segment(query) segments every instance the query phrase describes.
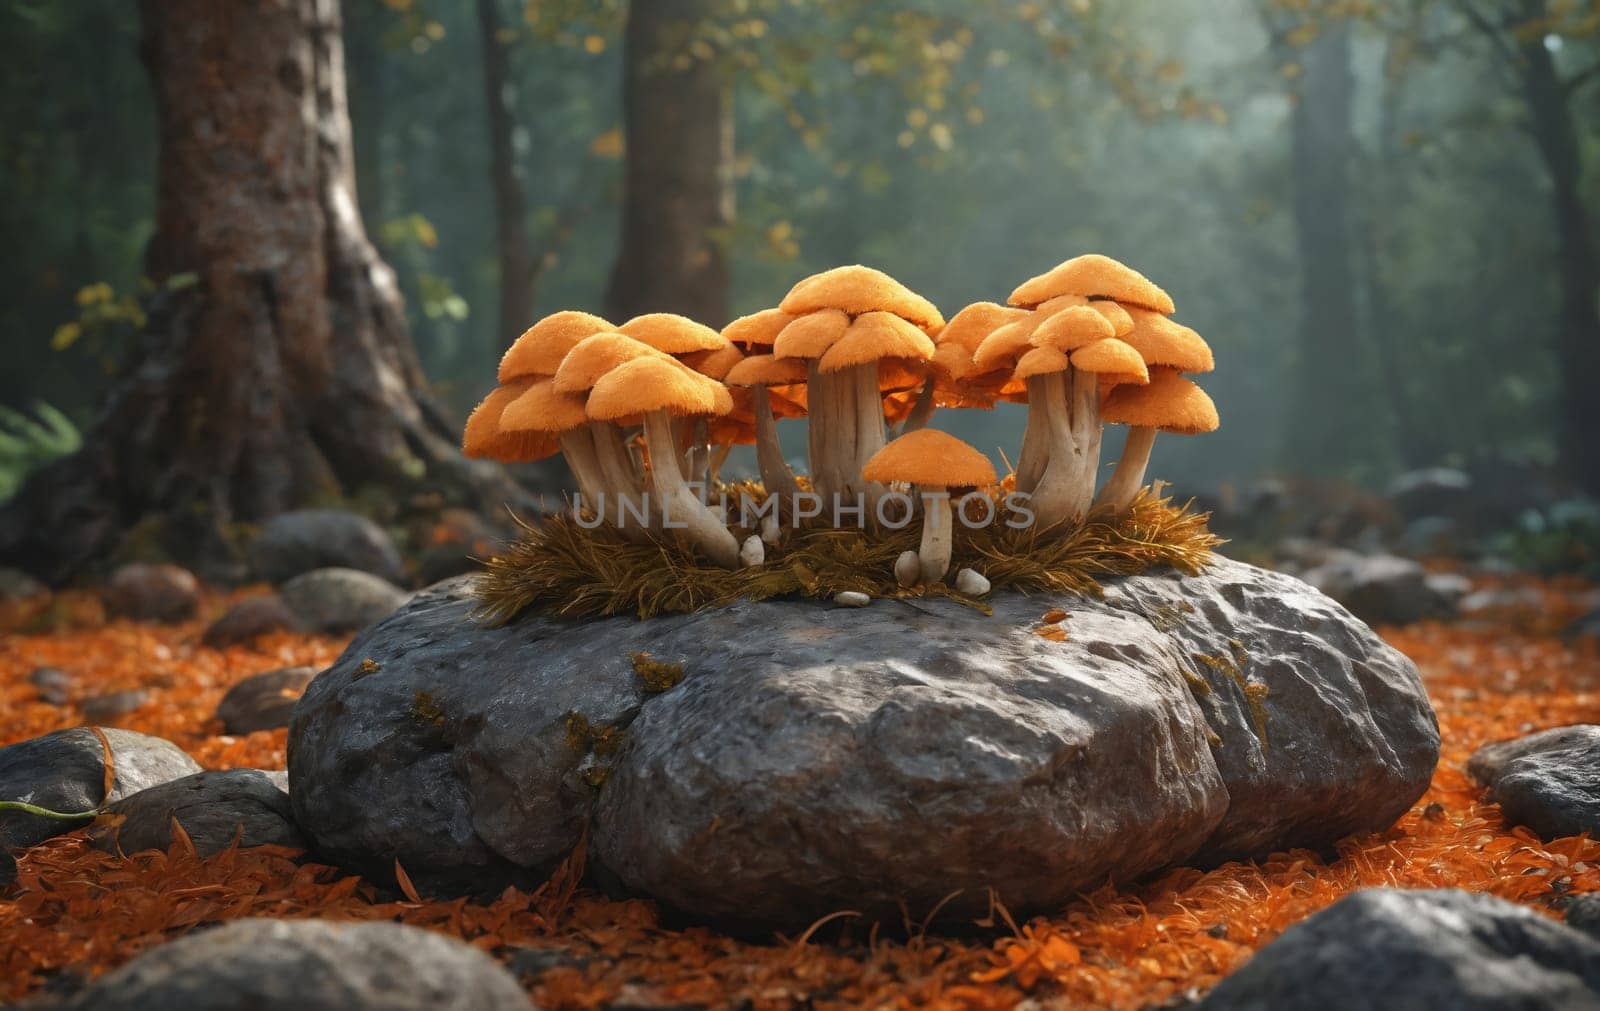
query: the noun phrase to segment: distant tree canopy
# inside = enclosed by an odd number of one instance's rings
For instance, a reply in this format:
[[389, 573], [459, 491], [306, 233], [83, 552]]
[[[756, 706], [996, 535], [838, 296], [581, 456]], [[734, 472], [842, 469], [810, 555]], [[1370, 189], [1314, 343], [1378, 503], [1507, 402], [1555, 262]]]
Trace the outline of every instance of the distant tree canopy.
[[[1551, 458], [1561, 449], [1591, 489], [1600, 479], [1578, 436], [1598, 421], [1576, 404], [1571, 376], [1593, 375], [1600, 341], [1594, 263], [1600, 143], [1600, 12], [1576, 0], [1240, 0], [1177, 5], [1159, 0], [927, 0], [914, 4], [843, 4], [809, 0], [700, 0], [681, 35], [662, 42], [645, 75], [707, 67], [720, 86], [730, 145], [694, 142], [725, 191], [699, 238], [725, 261], [724, 312], [735, 315], [775, 303], [795, 278], [839, 261], [879, 264], [952, 311], [977, 298], [1001, 298], [1019, 280], [1077, 251], [1104, 250], [1161, 279], [1187, 321], [1216, 346], [1220, 369], [1208, 384], [1223, 412], [1219, 434], [1156, 452], [1163, 474], [1210, 483], [1283, 467], [1377, 480], [1401, 467], [1503, 452]], [[519, 313], [614, 306], [626, 228], [625, 2], [345, 0], [346, 41], [358, 180], [368, 230], [399, 273], [421, 358], [433, 382], [458, 408], [477, 396]], [[0, 398], [23, 408], [39, 397], [85, 419], [107, 371], [138, 325], [141, 253], [153, 211], [154, 125], [131, 6], [114, 0], [31, 0], [0, 11], [0, 46], [16, 81], [0, 105], [0, 216], [14, 245], [0, 308], [12, 350]], [[1006, 416], [954, 422], [977, 445]], [[488, 38], [504, 58], [498, 83], [485, 80]], [[500, 194], [511, 179], [523, 205], [507, 223]], [[505, 299], [505, 265], [527, 284], [520, 298]]]

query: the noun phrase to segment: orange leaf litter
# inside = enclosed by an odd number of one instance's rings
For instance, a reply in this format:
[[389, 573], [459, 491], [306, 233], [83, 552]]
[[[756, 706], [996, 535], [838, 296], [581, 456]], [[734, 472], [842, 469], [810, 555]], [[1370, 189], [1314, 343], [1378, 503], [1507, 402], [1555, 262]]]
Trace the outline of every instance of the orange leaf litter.
[[[1384, 631], [1389, 640], [1418, 661], [1439, 714], [1445, 746], [1429, 793], [1391, 831], [1344, 840], [1332, 853], [1293, 851], [1206, 871], [1179, 867], [1138, 885], [1107, 885], [1052, 916], [1019, 923], [1001, 906], [964, 938], [925, 933], [914, 924], [893, 938], [843, 916], [797, 938], [737, 939], [703, 928], [670, 929], [649, 901], [614, 901], [580, 886], [582, 851], [532, 894], [509, 890], [492, 903], [422, 901], [277, 848], [231, 851], [203, 861], [183, 844], [122, 859], [93, 849], [77, 834], [51, 841], [20, 856], [18, 885], [0, 904], [0, 1002], [21, 998], [61, 976], [95, 975], [197, 927], [246, 916], [395, 920], [457, 936], [507, 961], [528, 948], [540, 953], [522, 982], [548, 1008], [586, 1008], [612, 1001], [776, 1008], [798, 1005], [1006, 1008], [1025, 1000], [1134, 1009], [1205, 991], [1287, 927], [1359, 886], [1458, 887], [1493, 894], [1547, 911], [1561, 895], [1600, 891], [1600, 843], [1580, 836], [1543, 843], [1525, 830], [1509, 828], [1462, 772], [1467, 758], [1479, 744], [1559, 724], [1600, 720], [1600, 655], [1595, 640], [1564, 642], [1550, 633], [1575, 612], [1577, 585], [1519, 581], [1544, 593], [1545, 605], [1466, 625], [1425, 624]], [[117, 724], [173, 739], [207, 767], [284, 767], [285, 731], [223, 737], [211, 714], [225, 688], [252, 673], [290, 664], [326, 665], [343, 644], [325, 637], [272, 635], [252, 646], [216, 651], [198, 645], [205, 622], [242, 594], [208, 596], [201, 620], [169, 627], [103, 621], [91, 596], [65, 593], [48, 605], [6, 605], [0, 613], [0, 745], [78, 724], [79, 712], [36, 702], [28, 674], [39, 666], [58, 666], [76, 678], [81, 695], [144, 687], [151, 699]]]

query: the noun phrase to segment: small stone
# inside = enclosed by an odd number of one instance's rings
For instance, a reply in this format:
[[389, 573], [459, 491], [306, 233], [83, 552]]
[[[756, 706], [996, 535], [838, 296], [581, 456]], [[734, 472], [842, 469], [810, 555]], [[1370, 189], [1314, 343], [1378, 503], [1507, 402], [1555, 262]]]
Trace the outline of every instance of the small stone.
[[335, 1008], [351, 1011], [530, 1011], [531, 1003], [514, 978], [487, 954], [461, 941], [433, 931], [387, 922], [349, 923], [315, 920], [246, 919], [199, 931], [156, 946], [120, 968], [101, 977], [61, 1006], [72, 1011], [160, 1011], [164, 1009], [215, 1011], [249, 1008], [259, 1011], [310, 1011]]
[[0, 567], [0, 600], [20, 600], [47, 593], [47, 587], [23, 571], [9, 567]]
[[137, 563], [123, 566], [114, 572], [101, 595], [110, 617], [162, 623], [177, 623], [193, 617], [198, 607], [199, 585], [194, 575], [187, 570], [174, 565]]
[[56, 667], [39, 667], [30, 674], [30, 682], [37, 689], [39, 700], [57, 706], [64, 706], [70, 703], [73, 681], [67, 673]]
[[97, 724], [111, 721], [139, 709], [149, 701], [149, 693], [143, 689], [131, 689], [96, 696], [82, 701], [79, 707], [85, 722]]
[[352, 512], [334, 509], [306, 509], [280, 514], [266, 524], [250, 547], [250, 554], [256, 573], [264, 580], [277, 584], [318, 569], [343, 568], [365, 571], [392, 583], [400, 583], [405, 577], [401, 557], [387, 532], [368, 518]]
[[739, 553], [740, 563], [746, 567], [760, 566], [764, 561], [765, 547], [760, 535], [750, 535], [743, 543]]
[[857, 591], [842, 591], [833, 596], [834, 603], [842, 607], [848, 607], [859, 608], [868, 606], [872, 599], [868, 594]]
[[272, 670], [248, 677], [230, 688], [218, 705], [215, 714], [223, 723], [225, 733], [236, 735], [287, 727], [295, 703], [318, 672], [308, 665]]
[[112, 829], [97, 830], [97, 846], [108, 851], [131, 854], [154, 849], [167, 850], [174, 840], [173, 821], [178, 821], [202, 858], [213, 855], [238, 843], [241, 849], [269, 844], [304, 850], [307, 844], [293, 822], [286, 773], [244, 769], [206, 771], [147, 788], [109, 806], [106, 813], [121, 818]]
[[978, 597], [986, 595], [991, 592], [991, 583], [987, 578], [970, 568], [962, 568], [957, 574], [955, 582], [955, 590], [967, 596]]
[[302, 625], [279, 596], [272, 594], [241, 601], [235, 604], [206, 630], [202, 638], [202, 644], [212, 649], [222, 649], [237, 645], [247, 644], [266, 634], [277, 631], [302, 631]]
[[1545, 840], [1582, 834], [1600, 835], [1600, 725], [1582, 724], [1548, 729], [1514, 740], [1490, 744], [1479, 749], [1468, 762], [1468, 774], [1488, 788], [1489, 798], [1500, 804], [1504, 816], [1510, 824], [1525, 825]]
[[300, 621], [312, 630], [327, 633], [350, 632], [373, 624], [390, 614], [406, 600], [405, 592], [375, 575], [350, 568], [327, 568], [312, 571], [288, 580], [279, 591], [285, 603]]
[[894, 571], [898, 584], [903, 587], [908, 588], [915, 586], [920, 579], [920, 560], [916, 551], [908, 550], [899, 554], [894, 567]]

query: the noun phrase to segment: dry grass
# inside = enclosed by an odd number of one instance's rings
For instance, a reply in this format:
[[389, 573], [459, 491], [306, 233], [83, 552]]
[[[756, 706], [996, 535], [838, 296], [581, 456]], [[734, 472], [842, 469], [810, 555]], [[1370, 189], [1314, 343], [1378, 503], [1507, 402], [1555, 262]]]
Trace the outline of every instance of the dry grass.
[[[894, 579], [893, 564], [901, 552], [918, 548], [920, 523], [895, 531], [873, 524], [865, 529], [806, 526], [790, 531], [762, 565], [733, 571], [706, 565], [684, 546], [671, 540], [632, 544], [609, 524], [586, 530], [568, 513], [523, 525], [524, 535], [488, 561], [478, 585], [481, 618], [501, 624], [528, 610], [569, 619], [633, 613], [642, 619], [665, 613], [687, 613], [725, 605], [740, 599], [760, 600], [781, 597], [829, 598], [842, 591], [860, 591], [875, 597], [945, 596], [986, 611], [983, 601], [960, 595], [948, 585], [901, 588]], [[1126, 517], [1092, 516], [1084, 524], [1065, 532], [1012, 529], [999, 522], [973, 530], [956, 523], [951, 572], [968, 566], [988, 577], [994, 590], [1009, 589], [1027, 593], [1098, 594], [1101, 580], [1167, 566], [1194, 575], [1208, 562], [1213, 548], [1222, 542], [1207, 529], [1207, 514], [1143, 493]], [[729, 488], [729, 500], [748, 487]]]

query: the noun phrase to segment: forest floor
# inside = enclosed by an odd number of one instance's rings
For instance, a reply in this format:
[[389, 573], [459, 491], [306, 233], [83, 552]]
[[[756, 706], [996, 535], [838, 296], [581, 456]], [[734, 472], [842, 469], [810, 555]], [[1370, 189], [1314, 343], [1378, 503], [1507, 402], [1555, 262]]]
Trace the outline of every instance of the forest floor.
[[[1009, 1007], [1023, 1000], [1131, 1008], [1181, 1001], [1207, 989], [1284, 929], [1357, 887], [1466, 887], [1550, 911], [1565, 895], [1600, 891], [1600, 842], [1579, 837], [1544, 843], [1524, 829], [1511, 829], [1462, 770], [1479, 745], [1559, 724], [1600, 721], [1600, 643], [1562, 640], [1576, 586], [1518, 580], [1543, 592], [1545, 605], [1465, 623], [1383, 628], [1384, 637], [1419, 662], [1439, 717], [1445, 747], [1430, 790], [1390, 831], [1348, 839], [1329, 852], [1292, 851], [1208, 871], [1180, 868], [1134, 886], [1101, 888], [1054, 916], [1017, 923], [1001, 908], [960, 938], [909, 930], [892, 939], [839, 918], [796, 938], [736, 939], [702, 928], [672, 929], [648, 901], [613, 901], [581, 885], [581, 853], [533, 894], [508, 891], [492, 904], [423, 901], [279, 849], [259, 848], [199, 859], [183, 846], [121, 858], [92, 849], [77, 832], [20, 855], [18, 886], [0, 902], [0, 1004], [43, 989], [67, 989], [175, 936], [224, 920], [253, 916], [396, 920], [461, 937], [504, 960], [546, 1008], [622, 1005]], [[115, 724], [169, 738], [209, 768], [284, 768], [285, 730], [225, 737], [211, 714], [228, 686], [260, 671], [296, 664], [327, 665], [344, 646], [339, 639], [279, 634], [223, 651], [200, 646], [201, 631], [241, 593], [208, 595], [198, 620], [173, 627], [105, 621], [92, 594], [63, 594], [48, 604], [4, 605], [0, 612], [0, 746], [82, 722], [78, 709], [39, 702], [28, 675], [41, 665], [62, 668], [91, 694], [141, 687], [149, 700]]]

